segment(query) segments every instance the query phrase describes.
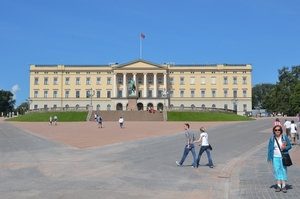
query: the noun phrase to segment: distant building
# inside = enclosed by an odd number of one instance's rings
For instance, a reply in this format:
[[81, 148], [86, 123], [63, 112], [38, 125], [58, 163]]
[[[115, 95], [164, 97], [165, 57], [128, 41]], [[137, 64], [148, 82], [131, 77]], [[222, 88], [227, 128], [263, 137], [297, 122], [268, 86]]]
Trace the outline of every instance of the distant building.
[[[206, 108], [206, 107], [228, 109], [236, 110], [238, 114], [242, 115], [247, 111], [252, 111], [252, 85], [252, 64], [217, 64], [213, 65], [207, 64], [202, 65], [194, 64], [177, 64], [171, 63], [157, 64], [142, 60], [137, 60], [122, 64], [115, 63], [106, 65], [30, 65], [30, 98], [32, 102], [29, 109], [57, 109], [61, 108], [65, 109], [84, 108], [92, 105], [94, 110], [126, 110], [129, 95], [128, 84], [132, 78], [136, 85], [137, 105], [139, 110], [146, 110], [150, 106], [154, 106], [155, 110], [163, 109], [164, 104], [170, 108], [178, 107], [185, 108], [197, 107]], [[166, 90], [168, 95], [164, 95]]]

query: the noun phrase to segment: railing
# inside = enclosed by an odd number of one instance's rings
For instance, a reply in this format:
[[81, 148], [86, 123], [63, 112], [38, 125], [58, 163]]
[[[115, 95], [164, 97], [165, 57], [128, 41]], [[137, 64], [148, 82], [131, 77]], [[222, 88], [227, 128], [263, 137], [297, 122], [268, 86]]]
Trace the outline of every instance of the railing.
[[236, 111], [235, 110], [227, 109], [218, 108], [206, 107], [170, 107], [169, 106], [168, 111], [187, 111], [204, 112], [225, 112], [236, 113]]
[[27, 113], [43, 112], [56, 112], [63, 111], [61, 112], [76, 111], [88, 111], [88, 107], [86, 106], [84, 107], [63, 107], [49, 108], [45, 108], [31, 109], [26, 112]]

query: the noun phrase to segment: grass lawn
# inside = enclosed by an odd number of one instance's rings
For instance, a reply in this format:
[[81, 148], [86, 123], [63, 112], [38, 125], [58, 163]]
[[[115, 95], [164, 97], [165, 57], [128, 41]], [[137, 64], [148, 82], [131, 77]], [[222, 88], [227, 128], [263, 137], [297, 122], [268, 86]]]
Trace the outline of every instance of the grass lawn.
[[[238, 115], [231, 113], [206, 112], [176, 112], [170, 111], [172, 112], [168, 112], [168, 121], [250, 121], [255, 119], [251, 118], [250, 118]], [[42, 112], [40, 113], [32, 113], [8, 119], [5, 120], [8, 121], [31, 122], [48, 122], [50, 116], [54, 117], [56, 114], [58, 118], [58, 122], [69, 122], [86, 121], [86, 119], [88, 112]]]
[[234, 114], [233, 113], [229, 113], [209, 112], [175, 112], [171, 111], [173, 112], [168, 112], [168, 121], [250, 121], [255, 119], [251, 118]]
[[52, 117], [52, 118], [56, 115], [58, 118], [58, 122], [67, 122], [86, 121], [86, 119], [88, 112], [42, 112], [40, 113], [32, 113], [8, 119], [5, 120], [7, 121], [11, 121], [30, 122], [48, 122], [50, 117], [51, 115]]

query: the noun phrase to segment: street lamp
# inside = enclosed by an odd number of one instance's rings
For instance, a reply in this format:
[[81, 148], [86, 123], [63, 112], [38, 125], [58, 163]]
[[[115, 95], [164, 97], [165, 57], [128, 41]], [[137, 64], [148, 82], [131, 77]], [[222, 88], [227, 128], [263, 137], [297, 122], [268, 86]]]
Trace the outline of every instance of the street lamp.
[[230, 101], [233, 103], [234, 109], [237, 113], [237, 107], [238, 99], [236, 98], [234, 98]]
[[165, 103], [167, 95], [168, 95], [168, 90], [167, 92], [166, 88], [164, 88], [162, 94], [162, 95], [164, 99], [164, 108], [166, 105], [166, 103]]
[[95, 92], [96, 91], [92, 90], [92, 87], [91, 89], [87, 91], [88, 95], [89, 96], [91, 100], [90, 104], [92, 107], [92, 97], [94, 96]]

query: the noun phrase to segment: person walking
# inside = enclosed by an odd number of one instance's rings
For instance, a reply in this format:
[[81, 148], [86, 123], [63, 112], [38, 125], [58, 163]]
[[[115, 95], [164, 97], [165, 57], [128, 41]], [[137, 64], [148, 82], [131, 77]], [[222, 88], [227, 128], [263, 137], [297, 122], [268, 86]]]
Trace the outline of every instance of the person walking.
[[[200, 160], [203, 153], [205, 151], [207, 155], [208, 159], [208, 164], [209, 168], [213, 168], [213, 164], [212, 159], [210, 152], [210, 145], [208, 140], [208, 136], [207, 132], [206, 132], [204, 127], [201, 127], [200, 130], [200, 136], [198, 140], [197, 140], [193, 142], [195, 143], [201, 142], [201, 145], [197, 159], [196, 158], [197, 167], [199, 167]], [[200, 147], [200, 144], [199, 145]]]
[[58, 120], [57, 115], [55, 115], [53, 119], [54, 119], [55, 126], [56, 124], [57, 126], [57, 118]]
[[288, 152], [292, 147], [290, 142], [287, 136], [286, 135], [282, 135], [283, 131], [282, 126], [278, 125], [277, 125], [273, 127], [273, 134], [269, 140], [268, 149], [268, 153], [267, 160], [268, 164], [272, 164], [273, 166], [274, 175], [277, 185], [277, 187], [275, 191], [278, 192], [282, 191], [284, 193], [288, 192], [287, 191], [286, 187], [287, 175], [287, 167], [283, 165], [282, 158], [282, 154], [287, 154]]
[[50, 116], [49, 121], [49, 125], [52, 125], [52, 116]]
[[286, 119], [284, 125], [283, 125], [285, 129], [286, 134], [291, 141], [291, 122], [290, 121]]
[[95, 121], [99, 120], [98, 119], [98, 114], [95, 113], [94, 116]]
[[98, 128], [100, 128], [101, 127], [102, 129], [102, 118], [99, 114], [97, 118], [98, 124]]
[[184, 151], [182, 157], [180, 161], [176, 161], [176, 164], [181, 167], [186, 158], [190, 150], [192, 153], [194, 161], [192, 167], [195, 168], [196, 168], [196, 156], [194, 144], [195, 136], [194, 138], [194, 133], [189, 129], [190, 127], [191, 126], [187, 123], [185, 123], [184, 126], [186, 140], [186, 144], [184, 148]]
[[273, 127], [277, 125], [283, 126], [282, 125], [280, 121], [279, 118], [276, 118], [274, 124], [273, 122]]
[[292, 145], [296, 144], [296, 138], [297, 130], [297, 126], [294, 122], [294, 120], [291, 120], [291, 127], [290, 131], [291, 133], [291, 137]]
[[120, 128], [124, 127], [123, 126], [124, 120], [121, 116], [119, 120]]

